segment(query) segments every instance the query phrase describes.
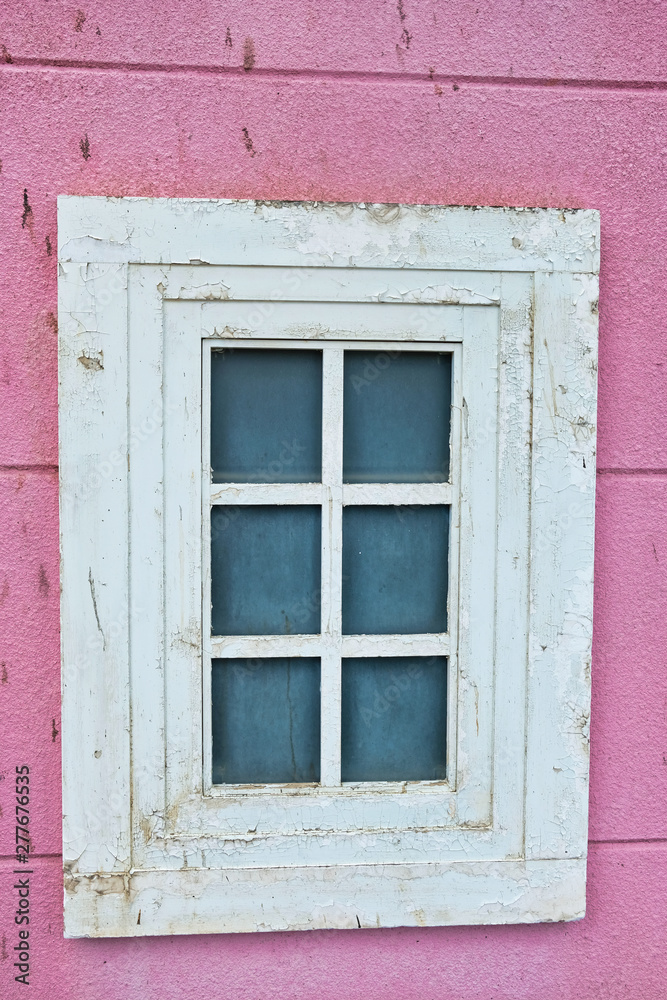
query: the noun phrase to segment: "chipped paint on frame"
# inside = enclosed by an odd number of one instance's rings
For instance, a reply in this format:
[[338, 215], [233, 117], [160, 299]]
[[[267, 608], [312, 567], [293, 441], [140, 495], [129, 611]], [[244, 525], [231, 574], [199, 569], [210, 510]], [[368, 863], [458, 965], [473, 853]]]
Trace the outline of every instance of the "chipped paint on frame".
[[[59, 201], [64, 846], [67, 936], [88, 936], [562, 920], [583, 916], [585, 900], [596, 389], [598, 220], [595, 211], [339, 205], [65, 197]], [[323, 343], [438, 341], [461, 353], [460, 409], [454, 415], [461, 432], [460, 557], [454, 712], [456, 740], [453, 780], [410, 787], [302, 787], [280, 796], [270, 789], [216, 794], [202, 782], [201, 606], [190, 601], [201, 586], [199, 470], [163, 460], [163, 437], [172, 453], [187, 454], [202, 403], [201, 343], [239, 330], [254, 341], [271, 328], [288, 342], [312, 339], [314, 329], [299, 317], [304, 300], [313, 316], [328, 302], [315, 332]], [[258, 323], [246, 322], [252, 303], [259, 303]]]

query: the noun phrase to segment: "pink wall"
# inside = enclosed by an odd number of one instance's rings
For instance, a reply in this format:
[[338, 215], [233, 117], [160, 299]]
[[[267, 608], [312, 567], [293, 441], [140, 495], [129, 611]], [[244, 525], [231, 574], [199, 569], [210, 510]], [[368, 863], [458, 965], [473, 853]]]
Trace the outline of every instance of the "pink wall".
[[[658, 0], [462, 0], [456, 4], [424, 0], [244, 0], [80, 0], [70, 3], [1, 0], [0, 7], [0, 377], [0, 768], [0, 997], [26, 995], [13, 980], [14, 925], [12, 792], [14, 764], [29, 763], [32, 776], [32, 996], [55, 1000], [345, 998], [484, 1000], [583, 1000], [667, 996], [667, 575], [667, 267], [667, 7]], [[56, 373], [56, 197], [58, 193], [166, 195], [596, 207], [602, 212], [598, 506], [588, 915], [581, 923], [491, 928], [329, 932], [102, 941], [64, 941], [61, 920]]]

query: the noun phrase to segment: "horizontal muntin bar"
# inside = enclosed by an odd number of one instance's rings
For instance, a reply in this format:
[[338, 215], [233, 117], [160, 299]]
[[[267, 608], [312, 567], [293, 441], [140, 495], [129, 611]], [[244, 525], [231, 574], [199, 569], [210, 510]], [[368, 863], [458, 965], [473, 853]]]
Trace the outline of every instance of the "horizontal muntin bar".
[[371, 656], [448, 656], [450, 651], [449, 633], [435, 633], [431, 634], [357, 635], [343, 636], [341, 643], [341, 656], [346, 657]]
[[328, 635], [281, 635], [212, 637], [209, 641], [209, 648], [213, 658], [231, 658], [312, 657], [320, 656], [333, 649], [337, 649], [342, 657], [377, 656], [448, 656], [450, 652], [450, 638], [448, 633], [428, 634], [358, 635], [336, 637]]
[[452, 501], [452, 486], [448, 483], [377, 483], [367, 484], [344, 484], [342, 490], [342, 499], [343, 505], [432, 505], [437, 504], [450, 505]]
[[211, 483], [210, 501], [212, 505], [250, 505], [323, 504], [328, 502], [330, 490], [319, 483], [302, 483], [296, 484], [284, 483]]
[[[331, 496], [330, 488], [319, 483], [212, 483], [209, 502], [213, 505], [303, 505], [328, 503]], [[451, 505], [453, 490], [451, 483], [371, 483], [367, 484], [343, 484], [342, 489], [342, 502], [344, 506], [361, 505]]]

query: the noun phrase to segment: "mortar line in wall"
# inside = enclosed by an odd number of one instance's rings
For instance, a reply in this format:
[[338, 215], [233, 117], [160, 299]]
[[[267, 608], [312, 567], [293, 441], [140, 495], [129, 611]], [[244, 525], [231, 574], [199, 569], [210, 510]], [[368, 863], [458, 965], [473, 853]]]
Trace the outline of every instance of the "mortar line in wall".
[[588, 840], [589, 846], [622, 845], [647, 844], [658, 844], [667, 843], [667, 838], [663, 837], [656, 838], [638, 838], [616, 839]]
[[58, 465], [36, 463], [34, 464], [18, 464], [8, 465], [0, 464], [0, 472], [31, 472], [40, 471], [57, 473], [59, 469]]
[[[30, 854], [30, 860], [43, 859], [54, 859], [52, 858], [61, 859], [62, 857], [62, 853], [44, 853], [40, 854]], [[16, 861], [16, 854], [0, 854], [0, 862], [9, 860]]]
[[286, 68], [255, 68], [246, 71], [242, 66], [229, 67], [212, 65], [115, 62], [56, 59], [49, 60], [27, 57], [11, 57], [11, 62], [0, 63], [0, 69], [6, 71], [49, 69], [77, 71], [116, 71], [136, 73], [218, 75], [234, 77], [242, 77], [311, 79], [315, 80], [413, 83], [431, 83], [476, 86], [502, 86], [525, 88], [615, 90], [660, 91], [667, 90], [667, 80], [629, 80], [490, 76], [455, 74], [440, 74], [436, 72], [392, 72], [356, 70], [329, 70]]
[[667, 475], [667, 468], [620, 468], [598, 468], [596, 471], [598, 475], [651, 475], [662, 476]]

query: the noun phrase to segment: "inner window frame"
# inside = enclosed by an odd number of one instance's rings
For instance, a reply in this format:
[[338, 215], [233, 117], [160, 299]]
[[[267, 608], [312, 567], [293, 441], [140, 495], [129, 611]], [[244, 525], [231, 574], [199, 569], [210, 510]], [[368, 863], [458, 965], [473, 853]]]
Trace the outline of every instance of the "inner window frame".
[[[457, 661], [459, 517], [460, 420], [455, 415], [461, 411], [461, 344], [451, 342], [400, 340], [270, 339], [258, 337], [231, 344], [229, 339], [202, 339], [202, 552], [203, 581], [202, 648], [203, 791], [206, 796], [237, 797], [240, 791], [258, 794], [323, 790], [332, 795], [344, 788], [400, 794], [407, 785], [456, 789]], [[213, 483], [210, 460], [211, 396], [211, 353], [232, 346], [248, 349], [318, 350], [322, 352], [322, 483]], [[322, 512], [321, 635], [211, 636], [210, 528], [211, 506], [271, 504], [320, 504]], [[343, 483], [343, 372], [345, 351], [371, 351], [384, 360], [396, 351], [447, 354], [451, 357], [451, 392], [448, 481], [433, 483]], [[212, 778], [212, 659], [290, 656], [319, 657], [321, 666], [320, 781], [316, 783], [291, 783], [264, 785], [213, 784]], [[344, 635], [342, 631], [342, 512], [347, 505], [440, 505], [449, 507], [447, 615], [446, 633], [378, 635]], [[374, 656], [446, 656], [446, 778], [422, 781], [341, 781], [341, 705], [342, 661], [345, 657]]]
[[[247, 283], [248, 268], [233, 267], [224, 272], [225, 298], [199, 301], [184, 283], [175, 297], [162, 276], [163, 300], [151, 337], [163, 340], [162, 380], [154, 387], [170, 401], [164, 427], [164, 540], [153, 542], [163, 548], [167, 579], [183, 577], [183, 565], [189, 567], [185, 589], [165, 588], [164, 705], [166, 728], [162, 741], [152, 740], [154, 751], [165, 755], [166, 838], [173, 849], [186, 853], [193, 825], [202, 832], [207, 860], [225, 858], [214, 837], [219, 824], [220, 793], [203, 794], [202, 671], [196, 656], [201, 647], [202, 499], [192, 490], [193, 456], [201, 461], [203, 391], [201, 341], [210, 339], [237, 346], [266, 338], [267, 343], [283, 340], [319, 345], [325, 339], [346, 345], [383, 343], [389, 330], [394, 341], [455, 345], [461, 353], [460, 371], [469, 373], [461, 388], [461, 408], [451, 409], [455, 433], [466, 434], [475, 447], [460, 452], [461, 483], [465, 483], [465, 506], [460, 510], [468, 553], [459, 562], [459, 574], [467, 567], [467, 613], [478, 620], [465, 637], [465, 675], [456, 674], [456, 724], [450, 733], [451, 778], [442, 782], [365, 783], [363, 796], [355, 787], [339, 786], [332, 795], [326, 787], [299, 787], [243, 786], [224, 792], [226, 829], [239, 838], [255, 825], [253, 811], [261, 818], [270, 810], [271, 820], [261, 819], [251, 846], [258, 856], [266, 855], [278, 830], [296, 838], [312, 824], [311, 805], [316, 804], [322, 829], [331, 829], [345, 846], [335, 850], [335, 857], [360, 854], [353, 831], [365, 823], [388, 859], [396, 854], [382, 817], [390, 803], [402, 814], [397, 826], [406, 832], [425, 829], [432, 842], [425, 855], [437, 857], [436, 843], [475, 839], [475, 830], [488, 829], [510, 804], [494, 785], [493, 760], [497, 729], [494, 725], [496, 605], [494, 545], [482, 544], [481, 539], [496, 538], [499, 378], [498, 352], [503, 341], [516, 357], [524, 380], [529, 378], [527, 350], [515, 343], [510, 327], [513, 301], [526, 320], [529, 312], [530, 281], [522, 275], [505, 282], [504, 304], [465, 292], [474, 302], [462, 306], [448, 296], [444, 302], [367, 302], [366, 286], [379, 273], [315, 268], [308, 276], [309, 291], [295, 290], [276, 303], [273, 299], [276, 277], [273, 268], [254, 269], [251, 289]], [[324, 838], [315, 830], [300, 842], [300, 858], [324, 858]], [[136, 406], [150, 407], [145, 363], [138, 360]], [[518, 849], [519, 830], [508, 815], [502, 840]], [[136, 495], [146, 492], [150, 482], [141, 485], [144, 466], [135, 465]], [[156, 711], [152, 702], [139, 702], [142, 717]], [[143, 865], [150, 859], [141, 846], [136, 851]], [[526, 425], [529, 404], [524, 400], [521, 427]], [[525, 506], [525, 484], [514, 474]], [[142, 588], [148, 584], [145, 571], [139, 570]], [[473, 588], [473, 572], [485, 585]], [[417, 273], [412, 279], [421, 283], [426, 276]], [[455, 654], [461, 662], [460, 637]], [[253, 853], [245, 843], [244, 859]], [[457, 764], [462, 754], [465, 770]]]

